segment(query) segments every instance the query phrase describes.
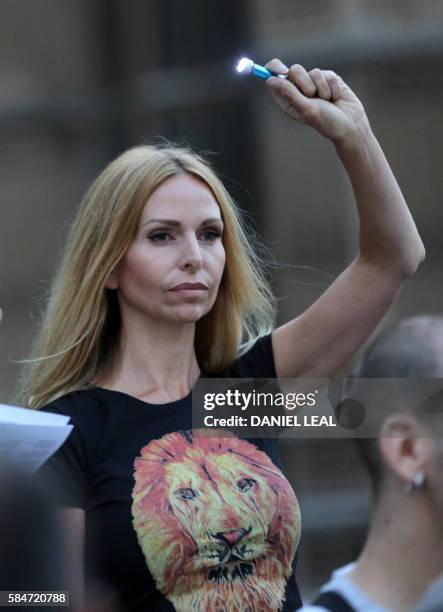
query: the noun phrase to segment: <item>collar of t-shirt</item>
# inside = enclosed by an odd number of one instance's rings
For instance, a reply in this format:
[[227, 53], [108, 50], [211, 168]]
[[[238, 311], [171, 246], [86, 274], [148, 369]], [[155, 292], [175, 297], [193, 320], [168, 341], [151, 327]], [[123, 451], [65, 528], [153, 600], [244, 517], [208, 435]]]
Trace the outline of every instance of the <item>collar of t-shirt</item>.
[[[320, 589], [320, 593], [327, 591], [334, 591], [344, 597], [351, 606], [360, 612], [391, 612], [388, 608], [382, 607], [370, 600], [349, 578], [349, 574], [355, 566], [355, 561], [333, 571], [329, 582]], [[300, 612], [329, 612], [321, 606], [307, 605], [300, 609]]]

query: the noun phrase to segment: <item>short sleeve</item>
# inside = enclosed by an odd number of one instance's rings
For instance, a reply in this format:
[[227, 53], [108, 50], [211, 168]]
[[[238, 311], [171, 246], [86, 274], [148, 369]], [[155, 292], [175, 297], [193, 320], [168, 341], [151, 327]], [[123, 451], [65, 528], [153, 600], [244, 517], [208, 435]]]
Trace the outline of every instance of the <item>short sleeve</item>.
[[78, 415], [74, 405], [64, 397], [45, 406], [40, 410], [70, 416], [73, 429], [64, 443], [35, 473], [33, 477], [39, 485], [47, 490], [54, 504], [58, 506], [85, 508], [85, 497], [87, 470], [87, 458]]
[[274, 357], [272, 343], [272, 332], [267, 335], [260, 337], [250, 349], [240, 357], [234, 361], [233, 366], [236, 376], [244, 378], [277, 378], [275, 367]]

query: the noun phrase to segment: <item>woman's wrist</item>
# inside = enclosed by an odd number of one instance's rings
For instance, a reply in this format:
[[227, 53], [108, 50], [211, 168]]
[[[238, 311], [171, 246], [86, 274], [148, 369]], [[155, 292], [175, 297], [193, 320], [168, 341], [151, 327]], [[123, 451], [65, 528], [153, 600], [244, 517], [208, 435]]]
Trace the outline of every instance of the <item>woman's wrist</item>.
[[358, 124], [339, 137], [333, 140], [333, 143], [340, 158], [343, 160], [348, 156], [357, 154], [366, 150], [370, 146], [377, 142], [372, 130], [366, 114], [364, 114], [358, 123]]

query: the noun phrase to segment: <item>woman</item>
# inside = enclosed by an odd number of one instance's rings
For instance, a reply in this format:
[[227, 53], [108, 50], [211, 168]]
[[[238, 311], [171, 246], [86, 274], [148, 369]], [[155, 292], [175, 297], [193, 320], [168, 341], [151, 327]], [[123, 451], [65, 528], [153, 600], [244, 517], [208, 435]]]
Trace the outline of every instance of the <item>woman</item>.
[[269, 378], [278, 377], [327, 377], [334, 374], [364, 342], [424, 257], [424, 248], [401, 193], [369, 125], [363, 106], [347, 85], [331, 71], [311, 70], [295, 65], [288, 70], [278, 59], [266, 65], [273, 72], [287, 72], [288, 79], [270, 78], [267, 82], [271, 95], [288, 115], [310, 126], [332, 141], [352, 182], [360, 218], [360, 251], [355, 259], [315, 303], [299, 317], [272, 331], [275, 307], [257, 260], [242, 229], [235, 207], [218, 178], [199, 157], [180, 149], [135, 148], [118, 158], [98, 177], [84, 200], [70, 234], [32, 362], [23, 382], [23, 399], [32, 407], [69, 414], [76, 429], [49, 465], [65, 484], [59, 502], [65, 506], [72, 542], [72, 570], [83, 584], [83, 544], [85, 548], [86, 572], [114, 591], [123, 610], [292, 610], [300, 603], [294, 576], [295, 555], [300, 531], [299, 509], [295, 495], [281, 472], [275, 441], [221, 438], [218, 446], [190, 427], [190, 391], [200, 376]]

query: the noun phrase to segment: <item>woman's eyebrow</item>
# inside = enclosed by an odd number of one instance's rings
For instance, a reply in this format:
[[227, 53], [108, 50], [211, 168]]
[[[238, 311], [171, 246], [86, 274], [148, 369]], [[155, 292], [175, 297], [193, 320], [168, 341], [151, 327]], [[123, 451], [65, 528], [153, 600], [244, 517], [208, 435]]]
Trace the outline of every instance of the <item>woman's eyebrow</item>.
[[[146, 226], [152, 223], [162, 223], [160, 224], [176, 227], [180, 227], [181, 223], [177, 220], [162, 218], [157, 218], [155, 219], [151, 219], [144, 223], [142, 227]], [[213, 223], [223, 223], [221, 218], [220, 217], [216, 218], [209, 218], [202, 221], [200, 225], [205, 225]]]

